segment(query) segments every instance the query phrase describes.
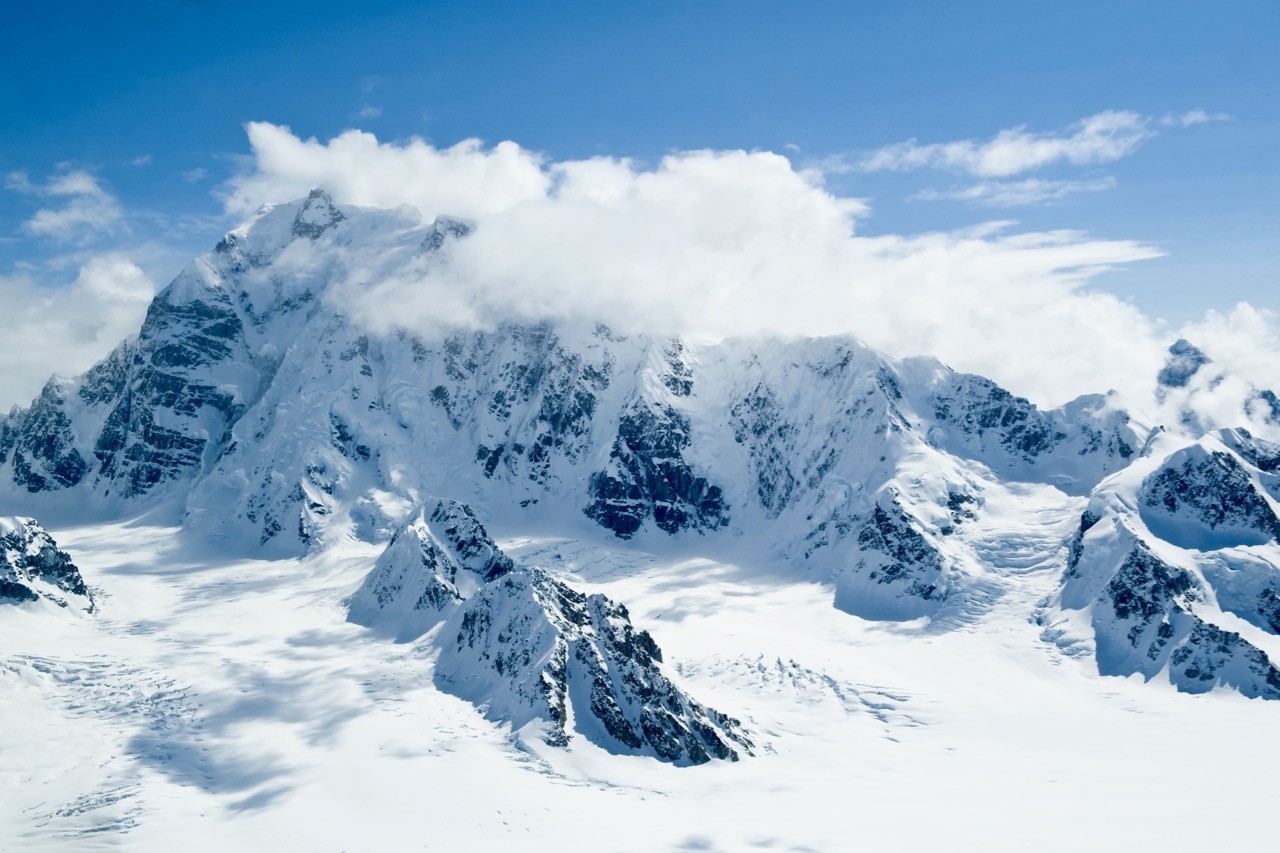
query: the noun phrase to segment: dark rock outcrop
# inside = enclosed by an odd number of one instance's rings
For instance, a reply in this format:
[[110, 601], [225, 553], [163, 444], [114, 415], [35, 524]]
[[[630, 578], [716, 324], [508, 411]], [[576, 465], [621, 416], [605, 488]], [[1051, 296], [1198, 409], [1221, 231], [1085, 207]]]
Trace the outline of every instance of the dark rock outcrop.
[[713, 529], [728, 523], [728, 511], [721, 489], [693, 471], [682, 452], [690, 445], [690, 425], [687, 417], [673, 408], [635, 405], [622, 414], [607, 468], [592, 475], [589, 484], [590, 502], [585, 510], [587, 515], [622, 538], [629, 538], [650, 518], [664, 532]]
[[93, 599], [77, 567], [67, 553], [59, 549], [56, 542], [34, 519], [15, 517], [0, 518], [0, 602], [19, 603], [36, 601], [43, 598], [63, 607], [73, 607], [91, 612], [95, 609]]
[[486, 585], [470, 598], [443, 634], [437, 685], [487, 708], [489, 717], [509, 721], [517, 728], [538, 719], [546, 726], [542, 736], [551, 745], [566, 745], [574, 731], [612, 752], [644, 754], [678, 764], [698, 764], [714, 759], [736, 760], [752, 746], [737, 721], [688, 698], [661, 671], [662, 653], [649, 634], [634, 628], [625, 607], [601, 595], [585, 596], [537, 569], [519, 569]]
[[1203, 366], [1212, 363], [1211, 359], [1200, 349], [1184, 339], [1179, 339], [1169, 347], [1166, 363], [1157, 376], [1157, 384], [1164, 388], [1185, 388], [1190, 380]]
[[735, 760], [752, 747], [737, 721], [688, 698], [662, 671], [662, 653], [648, 632], [635, 630], [625, 607], [601, 595], [586, 596], [537, 568], [518, 566], [498, 548], [468, 507], [453, 501], [434, 500], [418, 510], [393, 539], [349, 604], [349, 619], [409, 641], [441, 626], [435, 641], [441, 650], [436, 673], [437, 685], [484, 708], [491, 719], [510, 723], [518, 732], [531, 724], [548, 743], [564, 747], [575, 732], [612, 751], [648, 755], [678, 764], [700, 764], [714, 758]]
[[1256, 487], [1253, 479], [1235, 455], [1195, 445], [1175, 453], [1143, 482], [1140, 493], [1143, 518], [1157, 535], [1182, 547], [1204, 549], [1219, 548], [1237, 544], [1260, 544], [1280, 537], [1280, 521], [1269, 503]]

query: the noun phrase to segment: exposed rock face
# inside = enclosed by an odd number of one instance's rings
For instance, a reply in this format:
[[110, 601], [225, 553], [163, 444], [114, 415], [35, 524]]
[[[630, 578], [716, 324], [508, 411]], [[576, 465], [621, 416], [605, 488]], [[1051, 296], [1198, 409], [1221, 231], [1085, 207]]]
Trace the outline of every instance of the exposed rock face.
[[349, 605], [349, 618], [408, 641], [441, 625], [435, 641], [441, 650], [436, 677], [438, 686], [484, 708], [491, 719], [507, 722], [556, 746], [565, 746], [575, 732], [610, 750], [645, 755], [680, 764], [703, 763], [713, 758], [735, 760], [752, 747], [737, 721], [688, 699], [663, 673], [661, 651], [647, 632], [635, 630], [625, 607], [601, 595], [585, 596], [537, 568], [518, 566], [497, 548], [468, 506], [435, 499], [414, 513], [411, 521], [398, 531]]
[[837, 606], [855, 614], [870, 618], [913, 618], [934, 612], [951, 591], [948, 582], [946, 560], [921, 530], [919, 523], [908, 515], [895, 498], [888, 498], [875, 506], [858, 528], [856, 541], [858, 549], [856, 562], [848, 571], [837, 573]]
[[629, 538], [650, 518], [664, 532], [673, 533], [688, 529], [712, 529], [727, 524], [728, 519], [721, 489], [695, 473], [681, 455], [688, 446], [690, 425], [687, 417], [672, 408], [656, 408], [640, 405], [630, 409], [622, 415], [606, 469], [592, 475], [589, 486], [590, 502], [585, 510], [587, 515], [622, 538]]
[[346, 218], [333, 202], [332, 198], [321, 189], [313, 189], [309, 195], [306, 202], [296, 214], [291, 230], [294, 236], [314, 240]]
[[1204, 692], [1216, 686], [1231, 686], [1247, 696], [1280, 700], [1280, 671], [1271, 663], [1266, 654], [1246, 641], [1240, 634], [1217, 627], [1194, 613], [1205, 600], [1204, 586], [1191, 572], [1165, 563], [1137, 541], [1115, 569], [1096, 600], [1093, 612], [1099, 670], [1103, 675], [1126, 675], [1137, 672], [1149, 679], [1163, 670], [1178, 689], [1190, 693]]
[[649, 755], [678, 764], [701, 764], [713, 758], [735, 760], [752, 747], [737, 721], [686, 697], [661, 671], [662, 653], [646, 631], [635, 631], [625, 607], [601, 595], [585, 596], [537, 569], [522, 569], [504, 576], [480, 589], [445, 628], [436, 684], [487, 708], [489, 717], [511, 722], [517, 730], [535, 719], [545, 726], [543, 737], [552, 745], [565, 745], [574, 730], [610, 751]]
[[1233, 453], [1194, 446], [1172, 455], [1159, 470], [1144, 480], [1140, 493], [1144, 518], [1163, 538], [1183, 547], [1209, 549], [1239, 544], [1261, 544], [1280, 537], [1280, 522], [1270, 504], [1257, 488], [1254, 479]]
[[40, 395], [26, 412], [18, 410], [5, 422], [3, 439], [0, 439], [0, 466], [11, 458], [12, 479], [16, 485], [32, 493], [52, 489], [64, 488], [78, 484], [88, 469], [88, 464], [76, 446], [76, 440], [71, 421], [65, 412], [68, 388], [64, 381], [56, 377], [46, 384]]
[[0, 518], [0, 603], [14, 603], [33, 602], [43, 598], [65, 608], [70, 607], [92, 612], [94, 608], [93, 598], [71, 558], [34, 519], [15, 517]]
[[1025, 399], [1011, 394], [983, 377], [954, 373], [935, 383], [933, 392], [927, 399], [940, 427], [934, 441], [960, 455], [975, 456], [998, 472], [1016, 479], [1048, 481], [1071, 493], [1084, 493], [1106, 475], [1123, 467], [1136, 455], [1137, 436], [1125, 412], [1112, 408], [1104, 395], [1086, 395], [1056, 410], [1042, 411]]
[[[171, 288], [152, 303], [125, 375], [109, 369], [92, 391], [94, 398], [112, 405], [92, 450], [97, 464], [97, 479], [105, 492], [128, 498], [146, 494], [162, 484], [190, 479], [220, 452], [257, 383], [242, 366], [250, 363], [242, 323], [226, 291], [201, 286], [197, 292], [187, 288]], [[124, 380], [113, 390], [108, 383], [117, 377]]]
[[513, 562], [498, 549], [468, 506], [452, 501], [435, 499], [419, 509], [408, 522], [395, 534], [361, 587], [349, 601], [349, 618], [356, 623], [383, 629], [405, 641], [420, 636], [440, 621], [443, 615], [483, 584], [514, 570]]
[[[1259, 632], [1280, 634], [1280, 544], [1275, 543], [1276, 520], [1273, 508], [1256, 484], [1271, 475], [1263, 469], [1270, 462], [1273, 447], [1237, 429], [1207, 436], [1195, 444], [1169, 446], [1166, 438], [1153, 447], [1151, 473], [1127, 472], [1104, 483], [1095, 494], [1070, 545], [1068, 569], [1057, 603], [1065, 609], [1089, 611], [1099, 671], [1107, 675], [1140, 674], [1149, 679], [1162, 672], [1181, 691], [1199, 693], [1217, 686], [1231, 687], [1250, 697], [1280, 699], [1280, 673], [1259, 645]], [[1226, 629], [1226, 613], [1250, 623], [1241, 630]]]
[[1180, 339], [1168, 348], [1169, 355], [1164, 366], [1158, 375], [1157, 380], [1158, 385], [1164, 388], [1185, 388], [1192, 377], [1204, 366], [1213, 362], [1205, 353], [1185, 339]]
[[961, 433], [977, 438], [979, 442], [993, 442], [1006, 453], [1031, 461], [1066, 440], [1068, 435], [1028, 401], [1012, 394], [983, 377], [961, 376], [951, 387], [939, 391], [933, 398], [934, 413], [941, 423], [951, 425]]
[[1245, 428], [1223, 430], [1218, 433], [1223, 443], [1242, 460], [1257, 470], [1257, 480], [1273, 499], [1280, 501], [1280, 445], [1257, 438]]

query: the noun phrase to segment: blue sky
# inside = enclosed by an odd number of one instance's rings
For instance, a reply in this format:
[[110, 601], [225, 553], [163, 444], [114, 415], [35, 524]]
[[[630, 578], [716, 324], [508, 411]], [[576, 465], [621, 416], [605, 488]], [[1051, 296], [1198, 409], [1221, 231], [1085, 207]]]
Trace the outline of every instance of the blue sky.
[[[1026, 230], [1071, 229], [1154, 245], [1167, 255], [1105, 274], [1096, 283], [1176, 324], [1242, 300], [1280, 310], [1275, 272], [1280, 253], [1280, 4], [1274, 2], [872, 3], [515, 3], [65, 2], [14, 5], [0, 22], [5, 48], [0, 54], [0, 174], [9, 175], [0, 197], [0, 275], [25, 270], [40, 287], [66, 285], [93, 253], [122, 248], [160, 284], [232, 223], [218, 191], [245, 163], [247, 121], [268, 121], [323, 140], [355, 126], [390, 141], [418, 135], [444, 147], [467, 137], [516, 141], [557, 161], [603, 154], [654, 161], [672, 150], [705, 148], [777, 150], [799, 165], [825, 164], [830, 190], [868, 200], [872, 211], [859, 225], [862, 234], [909, 234], [1010, 219]], [[918, 151], [919, 168], [864, 169], [868, 152], [914, 139], [919, 146], [991, 138], [1023, 126], [1027, 141], [1072, 138], [1085, 118], [1116, 110], [1139, 123], [1123, 153], [1075, 162], [1061, 156], [1013, 173], [996, 174]], [[39, 211], [69, 199], [85, 202], [87, 220], [115, 217], [115, 226], [64, 237], [31, 224]], [[992, 204], [1002, 185], [1039, 181], [1028, 203]], [[56, 181], [83, 171], [99, 195], [79, 195]]]

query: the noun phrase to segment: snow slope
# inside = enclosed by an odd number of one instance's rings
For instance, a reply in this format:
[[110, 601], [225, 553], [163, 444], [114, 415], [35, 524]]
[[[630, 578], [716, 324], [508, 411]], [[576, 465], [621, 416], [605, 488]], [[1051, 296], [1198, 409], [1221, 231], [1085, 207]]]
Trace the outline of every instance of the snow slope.
[[[1057, 584], [1080, 503], [1044, 487], [1019, 487], [987, 501], [1016, 524], [978, 531], [999, 582], [984, 605], [941, 624], [860, 621], [831, 607], [830, 589], [780, 577], [763, 566], [644, 552], [632, 544], [500, 535], [505, 549], [588, 592], [627, 602], [632, 620], [660, 644], [675, 680], [700, 699], [737, 717], [756, 734], [756, 756], [683, 768], [605, 752], [586, 739], [531, 751], [506, 724], [485, 720], [471, 704], [434, 688], [437, 649], [430, 643], [397, 643], [347, 621], [343, 600], [361, 585], [378, 549], [356, 543], [298, 560], [210, 560], [177, 547], [172, 528], [114, 523], [55, 531], [100, 594], [99, 616], [50, 622], [25, 613], [0, 621], [5, 747], [0, 753], [0, 847], [7, 849], [404, 849], [846, 849], [852, 840], [871, 849], [1189, 849], [1221, 842], [1230, 815], [1267, 812], [1271, 799], [1270, 769], [1279, 757], [1272, 704], [1230, 694], [1182, 695], [1168, 685], [1099, 676], [1089, 658], [1068, 656], [1042, 640], [1032, 614]], [[1266, 822], [1234, 824], [1230, 843], [1266, 845]], [[1197, 820], [1156, 818], [1194, 793]]]
[[[1066, 645], [1093, 645], [1102, 674], [1164, 676], [1181, 690], [1198, 694], [1224, 684], [1251, 696], [1280, 699], [1280, 672], [1269, 655], [1280, 629], [1280, 568], [1280, 523], [1271, 463], [1280, 459], [1280, 448], [1240, 430], [1224, 430], [1193, 442], [1166, 435], [1158, 435], [1141, 460], [1098, 486], [1081, 518], [1062, 585], [1046, 613], [1047, 633]], [[1072, 613], [1089, 614], [1090, 630], [1072, 626]]]

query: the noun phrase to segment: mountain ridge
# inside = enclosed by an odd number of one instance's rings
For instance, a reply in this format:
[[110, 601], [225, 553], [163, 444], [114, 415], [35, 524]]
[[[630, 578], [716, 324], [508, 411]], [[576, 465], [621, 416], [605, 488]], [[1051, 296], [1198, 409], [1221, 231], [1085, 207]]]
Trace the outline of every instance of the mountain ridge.
[[[475, 516], [511, 524], [538, 522], [641, 543], [664, 540], [713, 553], [733, 542], [776, 570], [832, 585], [836, 607], [863, 618], [911, 622], [978, 607], [1002, 581], [972, 529], [988, 518], [987, 499], [1011, 483], [1041, 483], [1098, 506], [1110, 489], [1169, 443], [1138, 424], [1107, 395], [1089, 395], [1045, 411], [982, 377], [959, 373], [928, 357], [892, 359], [848, 338], [735, 338], [704, 344], [673, 335], [621, 335], [600, 324], [499, 321], [484, 329], [445, 324], [427, 333], [375, 326], [345, 309], [361, 288], [388, 276], [418, 275], [448, 260], [452, 242], [467, 239], [472, 226], [446, 216], [424, 224], [413, 211], [356, 208], [315, 190], [307, 199], [266, 208], [185, 269], [154, 301], [139, 333], [79, 378], [52, 380], [30, 408], [12, 412], [0, 426], [0, 479], [13, 502], [27, 495], [71, 494], [126, 515], [168, 499], [183, 506], [183, 535], [250, 552], [296, 556], [355, 539], [393, 545], [417, 507], [436, 496], [468, 506]], [[1162, 388], [1184, 391], [1211, 361], [1180, 341]], [[1250, 476], [1263, 476], [1242, 439], [1221, 458]], [[1085, 530], [1071, 548], [1075, 567], [1095, 539]], [[1203, 629], [1191, 644], [1201, 649], [1225, 641]], [[1160, 537], [1144, 521], [1139, 538], [1144, 549]], [[1190, 476], [1168, 468], [1173, 486]], [[1258, 651], [1242, 638], [1241, 656]], [[1270, 508], [1264, 495], [1248, 506]]]

